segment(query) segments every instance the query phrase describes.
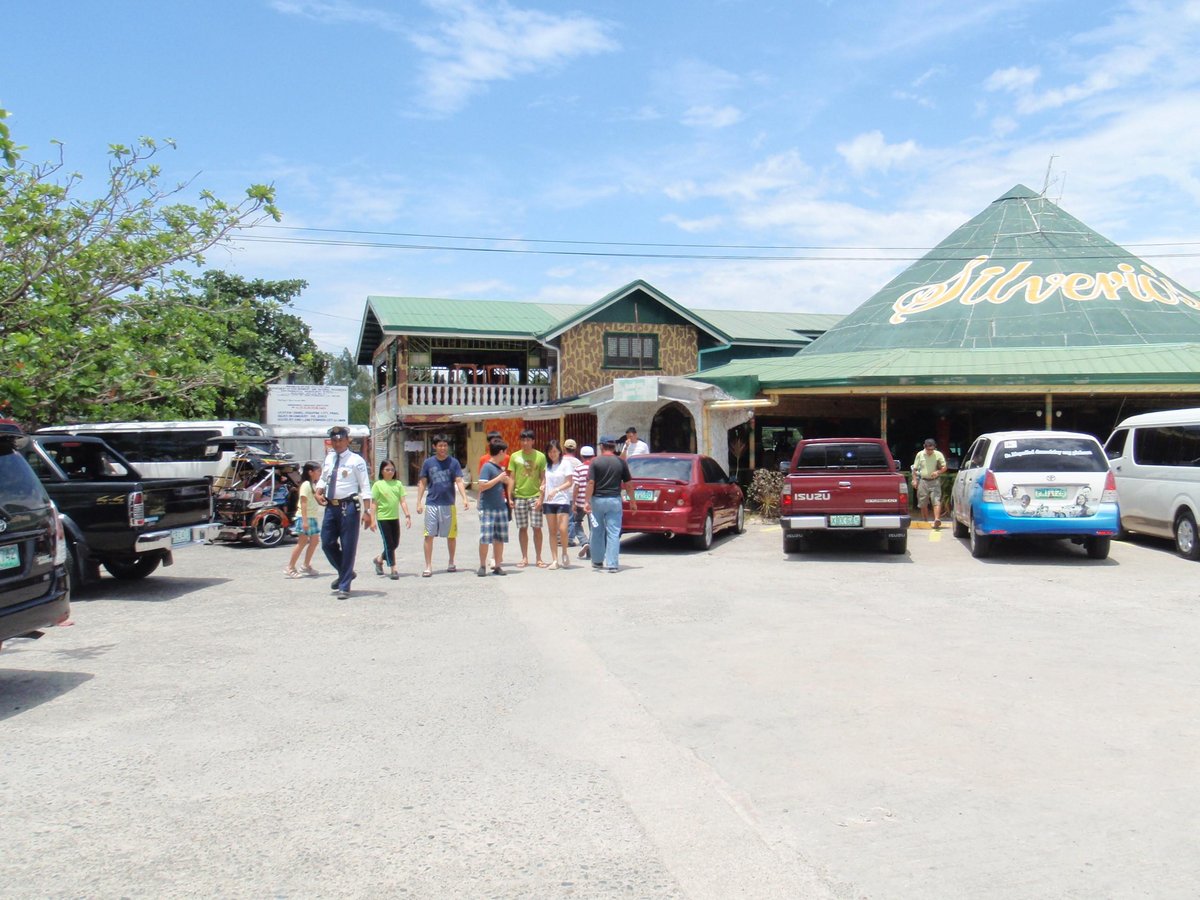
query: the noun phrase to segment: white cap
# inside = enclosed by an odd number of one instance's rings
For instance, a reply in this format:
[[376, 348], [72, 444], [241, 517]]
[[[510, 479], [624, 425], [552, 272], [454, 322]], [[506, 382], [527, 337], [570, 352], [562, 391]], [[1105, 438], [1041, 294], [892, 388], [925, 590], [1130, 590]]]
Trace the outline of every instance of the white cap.
[[580, 457], [595, 457], [595, 452], [594, 448], [589, 445], [584, 445], [580, 450]]

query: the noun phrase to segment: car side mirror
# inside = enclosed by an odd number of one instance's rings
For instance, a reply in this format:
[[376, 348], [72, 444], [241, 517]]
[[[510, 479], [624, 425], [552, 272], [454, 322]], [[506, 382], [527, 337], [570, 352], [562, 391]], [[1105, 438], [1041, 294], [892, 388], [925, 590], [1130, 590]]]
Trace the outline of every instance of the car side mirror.
[[781, 472], [786, 473], [790, 470], [790, 460], [787, 460], [779, 462], [778, 467]]

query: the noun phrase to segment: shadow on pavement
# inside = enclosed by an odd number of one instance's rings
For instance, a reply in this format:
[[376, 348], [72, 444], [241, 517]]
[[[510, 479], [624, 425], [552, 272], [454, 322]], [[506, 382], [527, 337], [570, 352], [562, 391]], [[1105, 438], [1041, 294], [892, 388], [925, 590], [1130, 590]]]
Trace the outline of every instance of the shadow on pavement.
[[75, 672], [27, 670], [5, 668], [5, 656], [0, 656], [0, 721], [22, 713], [65, 694], [93, 678], [92, 674]]
[[93, 582], [81, 589], [72, 592], [71, 604], [110, 600], [153, 602], [163, 602], [177, 599], [202, 589], [228, 583], [232, 580], [225, 578], [202, 578], [171, 575], [169, 570], [157, 570], [142, 581], [123, 581], [105, 576], [98, 582]]

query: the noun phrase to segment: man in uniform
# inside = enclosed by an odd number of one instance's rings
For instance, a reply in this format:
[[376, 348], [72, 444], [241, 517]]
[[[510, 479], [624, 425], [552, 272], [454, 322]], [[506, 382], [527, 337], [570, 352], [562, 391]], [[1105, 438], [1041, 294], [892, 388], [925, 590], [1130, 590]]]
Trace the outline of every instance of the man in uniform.
[[350, 583], [356, 576], [354, 566], [360, 527], [360, 509], [362, 526], [373, 529], [371, 489], [367, 464], [362, 456], [350, 450], [350, 435], [348, 427], [338, 425], [328, 431], [332, 450], [326, 456], [314, 493], [320, 503], [326, 505], [321, 534], [322, 549], [328, 561], [337, 570], [337, 577], [330, 586], [340, 600], [349, 597]]

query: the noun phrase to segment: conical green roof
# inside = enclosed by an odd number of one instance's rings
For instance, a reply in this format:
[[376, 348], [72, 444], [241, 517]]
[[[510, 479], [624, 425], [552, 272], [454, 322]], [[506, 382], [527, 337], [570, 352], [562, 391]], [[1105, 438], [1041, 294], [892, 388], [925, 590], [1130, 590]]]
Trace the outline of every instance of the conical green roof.
[[803, 351], [801, 356], [908, 348], [932, 350], [1075, 347], [1110, 345], [1200, 342], [1200, 299], [1139, 258], [1105, 238], [1024, 185], [1017, 185], [956, 231]]

